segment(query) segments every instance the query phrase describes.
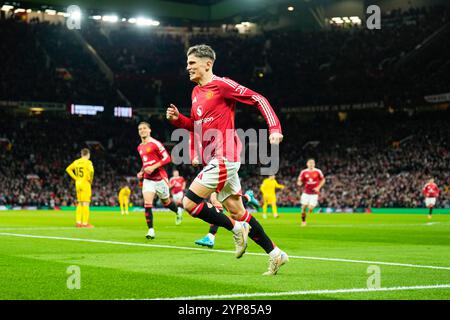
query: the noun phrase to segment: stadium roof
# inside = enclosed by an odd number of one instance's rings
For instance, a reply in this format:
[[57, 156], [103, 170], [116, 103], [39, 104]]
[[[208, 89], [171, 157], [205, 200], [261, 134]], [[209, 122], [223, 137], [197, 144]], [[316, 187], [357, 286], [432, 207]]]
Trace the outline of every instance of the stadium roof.
[[[125, 0], [41, 0], [26, 0], [21, 3], [37, 5], [48, 5], [58, 9], [66, 8], [70, 5], [78, 5], [83, 10], [97, 10], [104, 13], [128, 14], [132, 15], [141, 14], [151, 16], [155, 18], [172, 18], [195, 21], [223, 21], [238, 15], [242, 16], [248, 14], [256, 13], [270, 6], [277, 6], [283, 3], [287, 3], [287, 0]], [[293, 2], [301, 2], [306, 0], [294, 0]]]

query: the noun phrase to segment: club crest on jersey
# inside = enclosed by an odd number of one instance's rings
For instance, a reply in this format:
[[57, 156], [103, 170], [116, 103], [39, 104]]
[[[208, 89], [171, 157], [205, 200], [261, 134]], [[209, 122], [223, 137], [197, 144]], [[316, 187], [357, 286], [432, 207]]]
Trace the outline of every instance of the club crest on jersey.
[[143, 160], [146, 161], [147, 161], [148, 157], [147, 159], [147, 156], [143, 156]]
[[210, 99], [214, 96], [214, 92], [210, 90], [210, 92], [209, 90], [206, 94], [206, 98], [208, 99]]
[[151, 149], [149, 146], [146, 150], [147, 153], [150, 153]]
[[198, 116], [202, 116], [203, 110], [201, 109], [203, 109], [201, 105], [200, 104], [197, 108], [197, 114]]
[[196, 103], [197, 101], [197, 97], [194, 97], [193, 101], [192, 99], [192, 103]]

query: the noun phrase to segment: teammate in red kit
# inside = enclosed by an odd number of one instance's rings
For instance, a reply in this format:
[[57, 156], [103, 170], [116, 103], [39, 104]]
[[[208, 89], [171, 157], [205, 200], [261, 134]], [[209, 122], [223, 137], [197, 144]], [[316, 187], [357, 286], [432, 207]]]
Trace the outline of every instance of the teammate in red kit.
[[170, 156], [162, 144], [162, 143], [150, 136], [151, 131], [150, 124], [146, 122], [141, 122], [138, 126], [138, 132], [141, 139], [141, 143], [137, 148], [143, 164], [141, 171], [137, 175], [138, 179], [143, 179], [143, 185], [142, 189], [144, 200], [145, 213], [147, 225], [149, 229], [146, 235], [147, 239], [155, 239], [155, 232], [153, 226], [153, 217], [152, 208], [155, 195], [159, 197], [164, 206], [175, 212], [177, 216], [176, 220], [176, 224], [181, 223], [181, 217], [177, 207], [174, 202], [170, 199], [168, 176], [163, 166], [171, 162]]
[[436, 198], [440, 195], [440, 191], [434, 181], [434, 178], [431, 178], [425, 185], [422, 190], [422, 192], [425, 197], [425, 204], [428, 209], [429, 207], [429, 211], [428, 218], [431, 219], [432, 217], [432, 211], [436, 203]]
[[325, 178], [321, 170], [315, 168], [315, 159], [307, 159], [307, 169], [302, 170], [298, 177], [297, 184], [299, 186], [305, 185], [301, 197], [301, 201], [302, 210], [301, 214], [302, 222], [302, 226], [306, 226], [306, 208], [310, 209], [308, 213], [312, 213], [313, 209], [317, 206], [320, 190], [325, 183]]
[[[247, 247], [247, 240], [248, 236], [264, 249], [269, 255], [269, 269], [264, 275], [275, 275], [281, 266], [288, 261], [288, 255], [277, 247], [269, 238], [259, 223], [244, 207], [241, 197], [242, 193], [239, 176], [241, 143], [235, 129], [234, 122], [236, 103], [239, 102], [257, 107], [268, 125], [270, 133], [269, 140], [271, 144], [279, 144], [283, 138], [279, 121], [268, 101], [261, 95], [239, 84], [228, 78], [224, 78], [214, 75], [212, 70], [216, 55], [212, 48], [206, 45], [197, 45], [188, 49], [187, 56], [187, 69], [190, 80], [197, 84], [192, 91], [192, 107], [190, 117], [186, 117], [180, 113], [175, 105], [171, 104], [167, 111], [167, 119], [177, 127], [186, 129], [194, 133], [194, 139], [191, 139], [191, 148], [194, 147], [192, 162], [195, 165], [202, 163], [204, 167], [191, 184], [183, 199], [183, 206], [192, 216], [221, 227], [233, 232], [236, 248], [236, 258], [242, 257]], [[231, 218], [221, 213], [211, 204], [207, 204], [204, 200], [210, 196], [212, 192], [217, 192], [217, 199], [230, 214]], [[198, 145], [201, 150], [197, 150]]]
[[169, 186], [172, 194], [172, 197], [175, 202], [177, 206], [182, 206], [182, 199], [184, 195], [184, 191], [186, 186], [186, 182], [184, 178], [183, 177], [179, 175], [179, 171], [177, 170], [173, 170], [172, 175], [174, 175], [170, 178], [169, 182]]

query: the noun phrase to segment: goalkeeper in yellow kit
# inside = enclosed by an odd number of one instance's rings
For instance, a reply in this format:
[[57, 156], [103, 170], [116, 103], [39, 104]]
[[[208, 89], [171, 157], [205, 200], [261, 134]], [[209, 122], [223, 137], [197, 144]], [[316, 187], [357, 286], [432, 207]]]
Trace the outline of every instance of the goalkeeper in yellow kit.
[[85, 148], [81, 150], [81, 157], [70, 164], [66, 169], [66, 171], [75, 182], [77, 198], [76, 217], [76, 227], [93, 228], [93, 226], [89, 224], [89, 207], [91, 200], [91, 185], [93, 181], [94, 171], [93, 165], [90, 160], [90, 153], [89, 149]]
[[278, 218], [277, 208], [276, 201], [276, 189], [284, 189], [286, 186], [279, 184], [276, 180], [274, 175], [272, 175], [267, 178], [263, 180], [263, 182], [260, 187], [263, 197], [263, 218], [266, 219], [267, 217], [267, 209], [268, 205], [271, 205], [273, 214], [275, 218]]
[[131, 192], [130, 188], [126, 185], [124, 185], [120, 190], [118, 195], [118, 199], [122, 215], [126, 214], [127, 216], [129, 213], [128, 211], [129, 207], [129, 199]]

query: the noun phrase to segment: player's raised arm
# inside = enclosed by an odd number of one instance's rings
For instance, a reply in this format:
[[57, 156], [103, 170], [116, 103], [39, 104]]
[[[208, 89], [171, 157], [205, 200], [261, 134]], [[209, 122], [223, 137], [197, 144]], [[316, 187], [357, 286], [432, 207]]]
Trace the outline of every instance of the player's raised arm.
[[194, 124], [192, 119], [181, 114], [177, 108], [174, 104], [170, 104], [170, 105], [167, 109], [166, 113], [166, 117], [173, 125], [177, 127], [186, 129], [190, 131], [194, 131]]
[[68, 166], [67, 166], [65, 170], [74, 181], [75, 179], [76, 181], [77, 177], [74, 173], [75, 168], [75, 164], [73, 163], [72, 163]]
[[266, 98], [260, 94], [252, 90], [241, 85], [230, 79], [224, 78], [220, 78], [220, 89], [222, 94], [225, 98], [230, 99], [249, 105], [256, 106], [264, 118], [269, 128], [269, 139], [271, 144], [279, 144], [283, 138], [281, 126], [279, 120], [272, 107]]

